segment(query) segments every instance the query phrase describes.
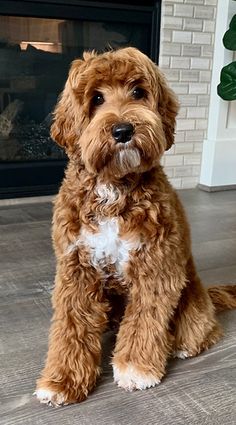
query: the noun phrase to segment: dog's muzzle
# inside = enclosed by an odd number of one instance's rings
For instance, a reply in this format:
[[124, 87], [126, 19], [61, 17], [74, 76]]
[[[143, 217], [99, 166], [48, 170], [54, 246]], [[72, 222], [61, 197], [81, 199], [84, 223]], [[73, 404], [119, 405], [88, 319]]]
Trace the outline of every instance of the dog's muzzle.
[[112, 135], [116, 142], [119, 143], [125, 143], [130, 141], [134, 133], [134, 128], [132, 124], [128, 122], [124, 122], [122, 123], [118, 123], [112, 127]]

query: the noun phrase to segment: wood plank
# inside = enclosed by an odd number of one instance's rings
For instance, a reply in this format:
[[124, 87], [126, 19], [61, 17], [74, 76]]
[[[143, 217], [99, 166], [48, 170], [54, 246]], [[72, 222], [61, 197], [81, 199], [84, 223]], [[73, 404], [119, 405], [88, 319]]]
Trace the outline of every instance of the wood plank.
[[[0, 207], [0, 345], [0, 425], [142, 425], [146, 424], [151, 425], [236, 425], [236, 311], [220, 313], [219, 319], [226, 333], [219, 343], [206, 352], [193, 359], [170, 361], [167, 375], [160, 386], [149, 390], [128, 393], [116, 387], [113, 382], [110, 361], [114, 340], [114, 333], [108, 332], [104, 335], [103, 348], [103, 373], [95, 390], [85, 402], [59, 409], [53, 409], [39, 404], [32, 395], [36, 380], [42, 368], [46, 353], [51, 311], [50, 293], [53, 285], [55, 266], [50, 237], [52, 203], [41, 203], [40, 206], [36, 204], [4, 207]], [[180, 193], [188, 214], [192, 229], [193, 248], [200, 275], [206, 284], [225, 282], [236, 283], [236, 192], [206, 193], [196, 190], [185, 190]]]

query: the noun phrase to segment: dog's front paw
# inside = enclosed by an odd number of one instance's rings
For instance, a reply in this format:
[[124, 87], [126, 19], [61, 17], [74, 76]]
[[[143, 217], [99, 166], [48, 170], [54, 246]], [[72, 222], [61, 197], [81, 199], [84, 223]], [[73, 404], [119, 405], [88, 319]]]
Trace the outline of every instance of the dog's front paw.
[[115, 383], [117, 383], [118, 387], [125, 389], [127, 391], [142, 390], [153, 387], [160, 384], [161, 380], [157, 377], [151, 374], [142, 373], [135, 368], [135, 366], [130, 363], [123, 367], [119, 367], [113, 363], [113, 374]]
[[65, 402], [65, 394], [64, 396], [63, 392], [58, 392], [58, 393], [49, 389], [43, 388], [38, 388], [34, 393], [34, 394], [40, 402], [41, 403], [49, 405], [49, 406], [58, 407], [69, 404], [68, 402]]
[[173, 352], [173, 356], [174, 358], [185, 359], [191, 357], [191, 354], [186, 350], [177, 350]]
[[45, 404], [49, 406], [56, 407], [66, 406], [66, 405], [82, 401], [87, 398], [88, 392], [86, 385], [81, 385], [76, 387], [69, 381], [62, 384], [57, 383], [52, 381], [46, 380], [43, 378], [38, 381], [36, 390], [34, 394], [40, 402], [40, 403]]

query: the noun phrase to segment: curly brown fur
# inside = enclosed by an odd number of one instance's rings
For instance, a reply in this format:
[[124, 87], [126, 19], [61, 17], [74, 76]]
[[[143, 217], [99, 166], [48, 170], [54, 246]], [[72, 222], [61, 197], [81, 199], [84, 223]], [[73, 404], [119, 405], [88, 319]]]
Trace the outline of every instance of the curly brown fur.
[[[53, 239], [57, 262], [57, 270], [53, 301], [54, 314], [52, 321], [46, 365], [38, 382], [36, 394], [41, 402], [59, 405], [83, 400], [94, 387], [100, 372], [101, 336], [113, 315], [120, 323], [112, 361], [115, 380], [119, 386], [128, 390], [149, 388], [158, 384], [165, 373], [168, 357], [174, 354], [180, 357], [194, 356], [218, 341], [221, 331], [215, 316], [215, 311], [211, 297], [217, 306], [221, 301], [220, 290], [205, 290], [197, 275], [192, 257], [189, 228], [181, 203], [162, 170], [160, 160], [165, 150], [170, 148], [174, 141], [175, 120], [178, 109], [178, 102], [158, 67], [142, 53], [132, 47], [97, 55], [93, 52], [84, 54], [84, 59], [73, 62], [65, 88], [55, 110], [55, 119], [51, 130], [52, 137], [67, 151], [69, 163], [63, 183], [55, 202], [53, 222]], [[133, 126], [133, 134], [124, 144], [114, 138], [114, 125], [128, 123]], [[235, 306], [228, 289], [224, 301], [224, 307]]]
[[212, 286], [208, 288], [208, 292], [213, 303], [215, 307], [216, 311], [222, 311], [226, 309], [235, 309], [236, 307], [236, 286], [234, 285], [222, 285], [220, 286]]

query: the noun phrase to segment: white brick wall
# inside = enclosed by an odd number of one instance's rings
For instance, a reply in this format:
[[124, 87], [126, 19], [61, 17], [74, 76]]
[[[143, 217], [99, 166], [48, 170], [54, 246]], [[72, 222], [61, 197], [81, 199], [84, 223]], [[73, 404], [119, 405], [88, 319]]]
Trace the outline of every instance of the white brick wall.
[[166, 154], [163, 159], [165, 170], [172, 184], [177, 188], [188, 188], [195, 187], [199, 181], [202, 148], [203, 140], [206, 136], [208, 117], [211, 75], [217, 0], [162, 0], [162, 6], [160, 60], [160, 66], [164, 72], [171, 86], [178, 96], [180, 101], [181, 107], [178, 117], [175, 144]]

